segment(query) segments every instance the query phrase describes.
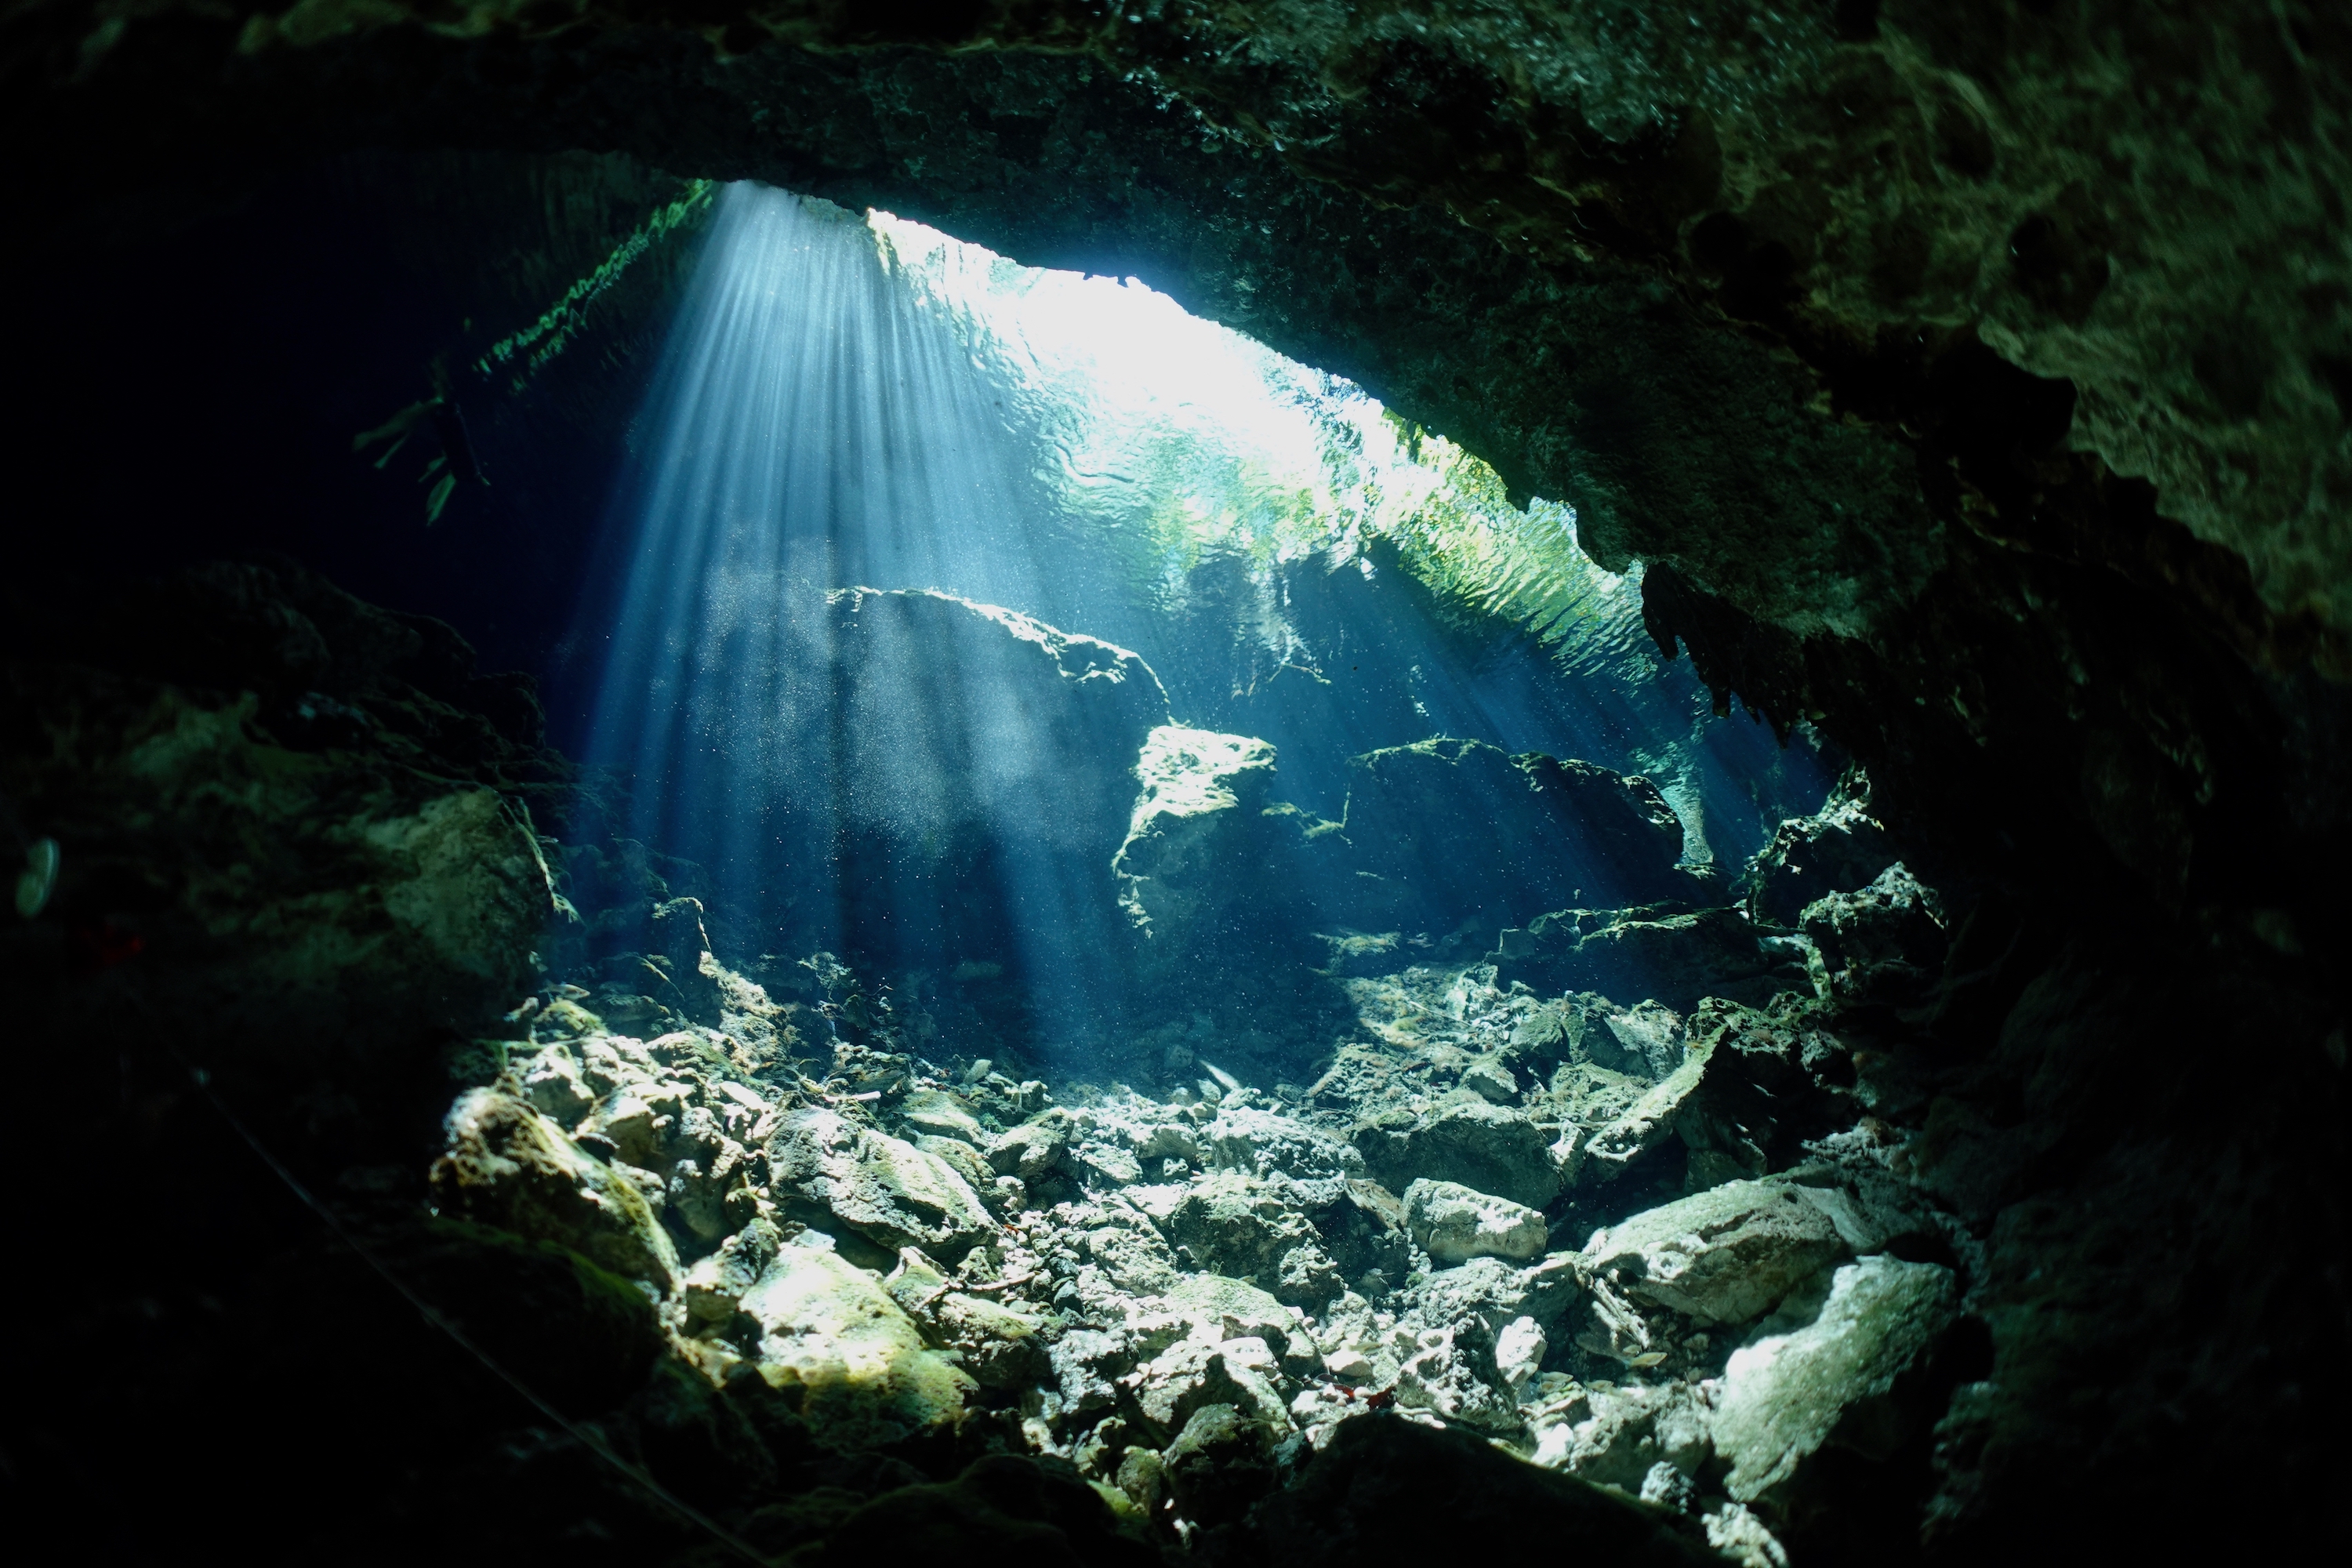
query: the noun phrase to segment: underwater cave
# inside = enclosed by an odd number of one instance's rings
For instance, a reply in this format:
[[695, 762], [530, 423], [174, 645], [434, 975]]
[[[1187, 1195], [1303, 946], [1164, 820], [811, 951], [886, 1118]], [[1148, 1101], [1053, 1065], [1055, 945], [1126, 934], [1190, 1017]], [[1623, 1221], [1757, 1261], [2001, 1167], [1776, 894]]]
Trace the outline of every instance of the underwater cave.
[[35, 0], [0, 19], [0, 110], [13, 162], [0, 839], [15, 889], [0, 952], [29, 1125], [0, 1494], [45, 1561], [283, 1563], [1421, 1564], [1471, 1552], [1768, 1568], [2345, 1552], [2352, 918], [2352, 20], [2316, 0], [1307, 4], [478, 6]]

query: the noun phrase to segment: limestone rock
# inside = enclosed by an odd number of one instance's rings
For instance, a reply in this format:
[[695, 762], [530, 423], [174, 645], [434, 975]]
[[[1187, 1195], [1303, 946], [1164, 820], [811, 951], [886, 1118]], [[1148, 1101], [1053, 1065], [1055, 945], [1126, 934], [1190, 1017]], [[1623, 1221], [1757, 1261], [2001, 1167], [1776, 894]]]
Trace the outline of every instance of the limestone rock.
[[971, 1144], [957, 1138], [919, 1133], [910, 1141], [916, 1148], [947, 1164], [964, 1179], [986, 1203], [995, 1178], [994, 1173]]
[[1264, 1423], [1250, 1418], [1231, 1404], [1212, 1404], [1196, 1408], [1162, 1456], [1162, 1473], [1179, 1514], [1194, 1524], [1211, 1528], [1238, 1521], [1274, 1488], [1276, 1481], [1273, 1434]]
[[1546, 1223], [1540, 1211], [1456, 1184], [1422, 1179], [1412, 1183], [1404, 1195], [1408, 1225], [1416, 1242], [1439, 1264], [1458, 1264], [1478, 1257], [1497, 1257], [1524, 1260], [1543, 1252], [1547, 1236]]
[[1757, 1011], [1712, 997], [1702, 1004], [1686, 1026], [1681, 1064], [1616, 1118], [1592, 1133], [1584, 1142], [1582, 1180], [1606, 1182], [1677, 1134], [1688, 1151], [1688, 1184], [1696, 1189], [1737, 1177], [1762, 1176], [1776, 1152], [1786, 1155], [1797, 1140], [1824, 1132], [1849, 1105], [1822, 1076], [1843, 1062], [1842, 1047], [1801, 1018]]
[[1111, 1409], [1118, 1404], [1120, 1395], [1115, 1381], [1134, 1364], [1136, 1351], [1128, 1336], [1120, 1331], [1077, 1329], [1066, 1332], [1048, 1348], [1049, 1365], [1065, 1412], [1075, 1417]]
[[679, 1268], [675, 1247], [635, 1184], [579, 1151], [562, 1131], [523, 1101], [492, 1089], [470, 1090], [457, 1100], [446, 1123], [446, 1150], [432, 1167], [431, 1181], [443, 1208], [530, 1237], [557, 1241], [618, 1274], [647, 1281], [666, 1295], [674, 1288]]
[[683, 1282], [688, 1327], [727, 1326], [738, 1311], [742, 1298], [754, 1286], [776, 1255], [781, 1242], [773, 1224], [757, 1217], [740, 1232], [725, 1239], [717, 1250], [694, 1262]]
[[1317, 1231], [1298, 1208], [1288, 1184], [1277, 1184], [1232, 1172], [1215, 1172], [1192, 1186], [1175, 1205], [1162, 1227], [1170, 1240], [1180, 1249], [1189, 1249], [1199, 1268], [1237, 1277], [1276, 1277], [1283, 1258], [1296, 1247], [1317, 1240]]
[[1833, 994], [1843, 1003], [1906, 1000], [1924, 991], [1937, 976], [1948, 943], [1940, 899], [1897, 861], [1858, 892], [1829, 894], [1806, 906], [1801, 918], [1804, 931], [1816, 943]]
[[1357, 1148], [1295, 1118], [1248, 1107], [1223, 1108], [1202, 1132], [1203, 1153], [1215, 1167], [1261, 1177], [1289, 1177], [1303, 1204], [1319, 1208], [1342, 1200], [1346, 1182], [1363, 1173], [1365, 1162]]
[[1686, 910], [1659, 905], [1641, 910], [1604, 910], [1570, 909], [1537, 917], [1523, 928], [1503, 931], [1497, 951], [1497, 985], [1524, 983], [1538, 992], [1591, 991], [1616, 999], [1651, 998], [1679, 1012], [1687, 1012], [1704, 996], [1716, 995], [1760, 1004], [1780, 990], [1811, 991], [1811, 980], [1799, 956], [1763, 942], [1743, 911], [1729, 907]]
[[1402, 1189], [1418, 1178], [1452, 1182], [1535, 1207], [1548, 1204], [1561, 1191], [1561, 1173], [1549, 1151], [1553, 1140], [1517, 1109], [1478, 1101], [1448, 1105], [1426, 1118], [1398, 1111], [1357, 1127], [1351, 1136], [1372, 1176], [1392, 1190]]
[[1007, 1390], [1027, 1388], [1045, 1379], [1052, 1371], [1036, 1319], [980, 1296], [950, 1289], [930, 1303], [929, 1321], [936, 1340], [962, 1352], [964, 1367], [982, 1387]]
[[1226, 912], [1237, 903], [1261, 901], [1267, 891], [1266, 857], [1259, 818], [1275, 772], [1275, 748], [1261, 740], [1167, 724], [1152, 728], [1140, 749], [1135, 771], [1142, 790], [1134, 802], [1127, 835], [1113, 860], [1119, 904], [1156, 966], [1174, 963], [1215, 944]]
[[1814, 1314], [1784, 1327], [1777, 1318], [1761, 1336], [1732, 1352], [1724, 1373], [1711, 1425], [1715, 1449], [1728, 1467], [1724, 1490], [1743, 1504], [1768, 1496], [1790, 1480], [1836, 1430], [1842, 1443], [1882, 1458], [1906, 1436], [1885, 1401], [1897, 1378], [1938, 1339], [1956, 1316], [1956, 1286], [1949, 1269], [1876, 1254], [1836, 1268]]
[[968, 1182], [944, 1161], [899, 1140], [852, 1122], [830, 1109], [808, 1106], [787, 1113], [767, 1144], [772, 1184], [890, 1251], [913, 1245], [951, 1262], [995, 1231], [995, 1223]]
[[1212, 1331], [1218, 1341], [1255, 1336], [1278, 1351], [1297, 1330], [1297, 1316], [1274, 1295], [1245, 1281], [1213, 1274], [1196, 1274], [1185, 1276], [1165, 1293], [1167, 1308]]
[[1475, 1062], [1464, 1069], [1458, 1081], [1461, 1088], [1475, 1093], [1493, 1104], [1508, 1106], [1518, 1099], [1519, 1085], [1507, 1064], [1490, 1058]]
[[1701, 1472], [1710, 1454], [1707, 1410], [1688, 1386], [1629, 1384], [1612, 1389], [1580, 1389], [1539, 1415], [1537, 1463], [1638, 1495], [1659, 1464], [1668, 1465], [1686, 1478]]
[[1498, 1373], [1515, 1398], [1521, 1398], [1540, 1368], [1549, 1349], [1547, 1336], [1534, 1318], [1523, 1315], [1509, 1321], [1496, 1336], [1495, 1357]]
[[1658, 1081], [1667, 1078], [1683, 1060], [1685, 1030], [1680, 1016], [1653, 1001], [1645, 1001], [1632, 1008], [1605, 1010], [1598, 1018], [1601, 1028], [1585, 1030], [1583, 1039], [1591, 1058], [1601, 1066]]
[[1001, 1174], [1011, 1174], [1031, 1184], [1060, 1169], [1072, 1142], [1067, 1115], [1049, 1111], [1045, 1116], [1008, 1131], [988, 1146], [987, 1154], [992, 1168]]
[[558, 1042], [541, 1050], [520, 1073], [524, 1097], [541, 1112], [564, 1128], [575, 1127], [593, 1106], [596, 1096], [583, 1079], [577, 1060], [567, 1047]]
[[1762, 1315], [1799, 1283], [1844, 1254], [1845, 1245], [1829, 1214], [1803, 1188], [1783, 1183], [1738, 1181], [1636, 1215], [1595, 1234], [1581, 1254], [1587, 1273], [1625, 1292], [1709, 1324], [1743, 1322]]
[[1178, 1261], [1169, 1244], [1148, 1218], [1134, 1211], [1112, 1209], [1105, 1213], [1103, 1222], [1081, 1232], [1086, 1256], [1118, 1289], [1140, 1296], [1156, 1294], [1170, 1289], [1178, 1279]]
[[1751, 861], [1748, 875], [1749, 911], [1758, 921], [1786, 928], [1796, 928], [1805, 907], [1826, 894], [1861, 889], [1898, 858], [1883, 828], [1859, 800], [1839, 797], [1812, 816], [1790, 818], [1780, 823], [1768, 845]]
[[917, 1089], [904, 1096], [898, 1108], [898, 1116], [915, 1134], [958, 1140], [977, 1150], [991, 1141], [971, 1107], [961, 1098], [942, 1089]]
[[843, 1449], [870, 1447], [952, 1423], [976, 1386], [967, 1374], [926, 1344], [919, 1328], [872, 1277], [824, 1247], [784, 1246], [741, 1301], [740, 1310], [758, 1326], [752, 1353], [761, 1375], [774, 1386], [797, 1386], [803, 1391], [802, 1414], [821, 1438]]
[[1139, 1365], [1120, 1382], [1130, 1391], [1131, 1405], [1148, 1429], [1171, 1436], [1181, 1430], [1195, 1411], [1213, 1403], [1234, 1405], [1286, 1433], [1292, 1421], [1270, 1374], [1276, 1370], [1271, 1351], [1261, 1339], [1243, 1338], [1219, 1342], [1203, 1337], [1189, 1337], [1174, 1342]]

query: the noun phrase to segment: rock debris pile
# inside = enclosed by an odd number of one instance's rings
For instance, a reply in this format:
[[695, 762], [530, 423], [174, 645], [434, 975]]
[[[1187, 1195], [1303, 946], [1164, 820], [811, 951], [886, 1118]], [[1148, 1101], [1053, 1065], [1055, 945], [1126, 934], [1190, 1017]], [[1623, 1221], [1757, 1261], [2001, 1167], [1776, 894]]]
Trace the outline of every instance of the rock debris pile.
[[[1498, 951], [1438, 959], [1391, 933], [1328, 939], [1355, 1020], [1305, 1085], [1214, 1064], [1222, 1031], [1205, 1012], [1122, 1058], [1158, 1065], [1148, 1083], [1019, 1080], [877, 997], [829, 953], [733, 971], [711, 953], [693, 900], [663, 904], [648, 924], [669, 952], [604, 961], [597, 986], [559, 985], [517, 1010], [519, 1034], [453, 1109], [433, 1184], [444, 1211], [563, 1245], [635, 1282], [656, 1304], [674, 1353], [721, 1387], [752, 1377], [787, 1397], [822, 1442], [845, 1450], [994, 1420], [1008, 1443], [1068, 1464], [1129, 1519], [1195, 1539], [1236, 1525], [1354, 1422], [1386, 1419], [1467, 1433], [1548, 1468], [1645, 1500], [1744, 1562], [1785, 1562], [1773, 1531], [1808, 1508], [1837, 1466], [1916, 1446], [1937, 1411], [1919, 1394], [1961, 1314], [1967, 1238], [1906, 1183], [1836, 1020], [1844, 1002], [1914, 993], [1942, 934], [1936, 897], [1853, 829], [1859, 808], [1841, 801], [1820, 822], [1792, 826], [1750, 876], [1752, 909], [1813, 893], [1776, 923], [1736, 910], [1574, 911], [1504, 934]], [[1659, 943], [1673, 1003], [1533, 984], [1575, 969], [1578, 948], [1613, 941]]]

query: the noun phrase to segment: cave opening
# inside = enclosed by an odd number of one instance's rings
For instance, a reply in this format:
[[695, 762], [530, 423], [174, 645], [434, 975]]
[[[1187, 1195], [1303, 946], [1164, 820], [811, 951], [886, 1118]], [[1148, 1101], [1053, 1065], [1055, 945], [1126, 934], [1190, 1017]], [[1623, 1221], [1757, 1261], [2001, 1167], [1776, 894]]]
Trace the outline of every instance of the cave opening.
[[2262, 21], [2010, 3], [1958, 21], [1897, 4], [1652, 18], [1591, 4], [1339, 12], [1255, 0], [1233, 6], [924, 8], [879, 29], [836, 7], [548, 17], [37, 6], [0, 27], [0, 118], [28, 153], [10, 281], [10, 463], [23, 512], [0, 591], [0, 849], [20, 857], [0, 972], [18, 1020], [26, 1255], [42, 1260], [0, 1484], [107, 1558], [835, 1562], [912, 1551], [1095, 1563], [1390, 1563], [1480, 1547], [1779, 1567], [2342, 1542], [2333, 1499], [2352, 1340], [2342, 1255], [2352, 700], [2346, 648], [2345, 36], [2297, 3]]

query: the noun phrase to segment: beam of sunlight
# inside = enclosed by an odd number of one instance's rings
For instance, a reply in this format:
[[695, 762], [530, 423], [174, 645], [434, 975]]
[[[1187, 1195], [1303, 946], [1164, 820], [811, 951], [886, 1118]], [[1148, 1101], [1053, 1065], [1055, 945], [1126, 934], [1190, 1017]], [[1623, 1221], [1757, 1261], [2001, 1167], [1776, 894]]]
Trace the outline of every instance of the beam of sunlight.
[[743, 183], [719, 191], [709, 241], [633, 434], [632, 470], [612, 518], [615, 587], [583, 623], [605, 651], [587, 753], [627, 779], [629, 830], [655, 850], [692, 862], [735, 951], [841, 951], [919, 990], [926, 975], [1001, 971], [1034, 1029], [1063, 1043], [1097, 1038], [1125, 1013], [1114, 858], [1144, 733], [1169, 721], [1272, 744], [1281, 799], [1334, 818], [1347, 810], [1353, 756], [1444, 734], [1654, 774], [1683, 819], [1693, 857], [1745, 857], [1780, 815], [1819, 804], [1819, 768], [1753, 725], [1716, 721], [1685, 661], [1662, 666], [1641, 629], [1638, 578], [1601, 572], [1576, 547], [1572, 510], [1540, 501], [1515, 508], [1483, 461], [1394, 417], [1360, 390], [1201, 320], [1139, 284], [1028, 269], [920, 226]]

